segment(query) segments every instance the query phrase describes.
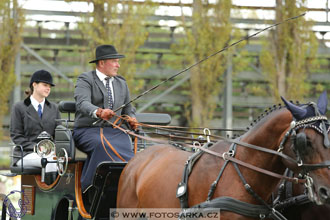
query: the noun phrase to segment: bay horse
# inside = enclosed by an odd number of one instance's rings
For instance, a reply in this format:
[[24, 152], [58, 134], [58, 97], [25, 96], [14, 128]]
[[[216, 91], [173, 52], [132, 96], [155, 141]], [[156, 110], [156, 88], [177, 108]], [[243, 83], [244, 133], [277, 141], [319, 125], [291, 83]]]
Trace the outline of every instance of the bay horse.
[[[272, 108], [244, 134], [237, 140], [225, 140], [216, 142], [192, 164], [189, 173], [186, 168], [192, 153], [180, 150], [171, 145], [155, 145], [135, 155], [128, 163], [122, 173], [119, 181], [117, 197], [117, 208], [182, 208], [186, 210], [192, 207], [215, 207], [222, 208], [221, 215], [221, 219], [249, 219], [253, 217], [283, 219], [277, 215], [276, 211], [267, 205], [272, 193], [280, 180], [266, 172], [260, 172], [266, 170], [278, 173], [283, 173], [286, 167], [302, 175], [300, 180], [296, 179], [297, 182], [305, 181], [310, 192], [310, 199], [320, 205], [330, 201], [330, 173], [328, 169], [330, 164], [329, 124], [325, 115], [327, 104], [327, 99], [325, 91], [320, 97], [317, 104], [313, 103], [302, 105], [296, 105], [287, 101], [282, 97], [286, 107], [276, 106]], [[266, 206], [274, 215], [262, 213], [255, 215], [248, 213], [251, 208], [255, 212]], [[259, 171], [250, 167], [259, 167]], [[232, 211], [231, 207], [237, 208]], [[223, 208], [221, 204], [227, 206]], [[227, 201], [230, 205], [226, 205]]]

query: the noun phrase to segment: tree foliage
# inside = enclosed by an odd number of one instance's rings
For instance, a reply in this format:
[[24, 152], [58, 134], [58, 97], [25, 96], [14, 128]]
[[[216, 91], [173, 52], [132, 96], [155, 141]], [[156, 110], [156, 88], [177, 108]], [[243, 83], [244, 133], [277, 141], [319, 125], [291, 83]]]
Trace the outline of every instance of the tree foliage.
[[[308, 70], [316, 63], [314, 62], [318, 46], [318, 43], [314, 34], [311, 30], [312, 24], [303, 17], [301, 17], [292, 21], [284, 23], [276, 27], [276, 29], [270, 32], [264, 44], [263, 50], [260, 57], [260, 61], [263, 69], [263, 71], [270, 83], [272, 94], [275, 100], [278, 100], [281, 95], [289, 98], [302, 99], [304, 94], [308, 94], [309, 88], [306, 79], [308, 75]], [[306, 0], [285, 1], [277, 0], [276, 2], [275, 21], [279, 22], [291, 17], [299, 15], [306, 11]]]
[[[119, 71], [119, 74], [124, 76], [132, 92], [137, 91], [142, 86], [140, 82], [132, 80], [137, 70], [136, 59], [136, 53], [139, 47], [144, 44], [148, 35], [144, 25], [145, 18], [146, 14], [150, 14], [153, 8], [153, 4], [147, 0], [142, 4], [136, 4], [132, 1], [102, 0], [92, 0], [88, 2], [93, 3], [94, 9], [88, 16], [84, 18], [84, 22], [80, 26], [84, 38], [88, 40], [88, 56], [91, 60], [95, 55], [95, 47], [102, 44], [110, 44], [114, 45], [119, 53], [125, 54], [126, 58], [120, 60], [121, 67]], [[145, 63], [143, 64], [147, 66], [149, 64]]]
[[[230, 22], [230, 16], [232, 4], [230, 0], [217, 0], [213, 7], [209, 7], [209, 2], [206, 0], [193, 0], [193, 11], [191, 24], [183, 20], [185, 31], [187, 36], [185, 40], [176, 45], [175, 49], [183, 53], [184, 63], [195, 63], [203, 59], [213, 53], [223, 48], [234, 40], [236, 35]], [[190, 88], [190, 94], [191, 98], [188, 105], [192, 108], [185, 110], [189, 114], [188, 118], [191, 126], [207, 126], [215, 111], [217, 104], [217, 100], [222, 88], [220, 79], [223, 79], [223, 74], [226, 69], [226, 65], [229, 59], [228, 55], [232, 56], [233, 51], [226, 51], [211, 58], [191, 69]]]
[[[0, 68], [0, 124], [2, 124], [3, 118], [5, 114], [8, 109], [8, 105], [7, 105], [9, 97], [15, 83], [14, 66], [16, 54], [18, 53], [20, 46], [22, 29], [24, 21], [23, 13], [19, 7], [17, 0], [2, 0], [0, 3]], [[0, 140], [3, 135], [2, 126], [0, 128]]]

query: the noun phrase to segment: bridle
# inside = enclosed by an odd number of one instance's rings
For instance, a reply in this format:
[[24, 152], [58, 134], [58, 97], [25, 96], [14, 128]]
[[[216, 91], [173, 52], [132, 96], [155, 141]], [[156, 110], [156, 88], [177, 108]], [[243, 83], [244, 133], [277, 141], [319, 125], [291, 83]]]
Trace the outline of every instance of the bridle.
[[[285, 136], [283, 140], [284, 144], [290, 135], [291, 141], [292, 146], [291, 146], [296, 156], [297, 165], [302, 169], [302, 175], [310, 171], [322, 168], [329, 167], [330, 169], [330, 161], [328, 160], [321, 163], [315, 164], [305, 164], [302, 160], [302, 152], [307, 146], [307, 138], [305, 132], [304, 133], [305, 128], [311, 128], [317, 131], [322, 134], [326, 131], [326, 135], [324, 137], [324, 143], [328, 142], [328, 137], [327, 133], [330, 132], [326, 130], [324, 125], [321, 129], [315, 126], [316, 123], [320, 122], [320, 125], [325, 124], [324, 121], [328, 121], [326, 116], [315, 116], [297, 122], [292, 120], [291, 124], [290, 129]], [[282, 144], [281, 144], [278, 151], [281, 152], [284, 148]], [[324, 144], [325, 149], [330, 147]], [[300, 133], [299, 130], [303, 130]]]
[[[311, 171], [319, 169], [326, 168], [330, 169], [330, 161], [328, 160], [315, 164], [305, 164], [302, 159], [304, 152], [308, 146], [307, 142], [307, 137], [304, 131], [307, 128], [311, 128], [319, 133], [324, 136], [323, 144], [326, 149], [329, 149], [330, 147], [328, 134], [330, 130], [330, 126], [328, 120], [326, 116], [320, 114], [318, 111], [315, 103], [310, 103], [309, 105], [313, 106], [316, 114], [316, 116], [306, 118], [299, 121], [292, 121], [289, 129], [281, 143], [279, 148], [279, 152], [282, 152], [284, 148], [284, 144], [290, 135], [291, 141], [291, 147], [295, 154], [298, 168], [300, 168], [299, 177], [306, 180], [305, 185], [307, 190], [308, 198], [313, 202], [318, 202], [314, 192], [313, 185], [313, 180], [309, 173]], [[329, 127], [327, 129], [326, 123]]]
[[[232, 144], [228, 152], [226, 152], [221, 155], [206, 148], [199, 146], [195, 146], [201, 151], [223, 158], [225, 162], [220, 170], [218, 177], [212, 184], [209, 191], [207, 200], [204, 202], [194, 206], [195, 207], [188, 208], [187, 203], [188, 196], [186, 190], [188, 182], [188, 177], [192, 169], [191, 161], [196, 161], [193, 159], [188, 159], [182, 180], [179, 184], [177, 192], [177, 196], [180, 200], [181, 207], [184, 209], [193, 210], [197, 208], [202, 209], [214, 208], [214, 207], [237, 213], [238, 214], [253, 217], [265, 218], [267, 216], [276, 219], [286, 219], [283, 215], [269, 205], [259, 196], [255, 192], [247, 182], [241, 172], [237, 164], [242, 165], [251, 169], [274, 177], [286, 179], [291, 182], [300, 183], [305, 183], [308, 192], [308, 196], [311, 201], [316, 201], [313, 189], [313, 179], [310, 177], [308, 172], [314, 170], [330, 166], [330, 161], [325, 161], [318, 164], [304, 164], [300, 155], [301, 150], [298, 150], [305, 146], [306, 141], [306, 133], [297, 131], [303, 127], [309, 127], [314, 129], [314, 123], [318, 122], [322, 125], [319, 131], [322, 135], [324, 132], [322, 128], [326, 129], [325, 122], [328, 119], [324, 116], [318, 115], [319, 116], [312, 117], [299, 121], [292, 121], [289, 129], [280, 143], [280, 145], [277, 151], [263, 148], [236, 140], [226, 140]], [[300, 178], [292, 178], [287, 176], [283, 176], [260, 168], [254, 167], [249, 164], [244, 164], [244, 162], [234, 158], [236, 151], [236, 146], [242, 146], [276, 155], [295, 163], [303, 171], [299, 174]], [[262, 206], [258, 205], [247, 204], [233, 198], [223, 197], [219, 197], [211, 200], [217, 185], [225, 168], [229, 161], [232, 162], [247, 192], [263, 205]], [[284, 146], [289, 139], [291, 139], [291, 144], [293, 149], [296, 153], [296, 160], [284, 154], [283, 155]], [[328, 136], [326, 134], [324, 142], [327, 143]], [[253, 209], [255, 213], [253, 215], [249, 210]], [[193, 154], [190, 158], [194, 158]], [[326, 144], [325, 147], [328, 148]]]
[[315, 103], [312, 102], [306, 105], [308, 106], [312, 106], [316, 116], [308, 117], [298, 121], [294, 119], [293, 120], [290, 125], [290, 129], [288, 130], [280, 144], [278, 151], [282, 152], [284, 148], [284, 144], [290, 136], [291, 138], [291, 147], [296, 155], [296, 159], [298, 167], [303, 171], [300, 174], [304, 175], [310, 171], [326, 167], [330, 168], [330, 161], [328, 160], [321, 163], [315, 164], [305, 164], [302, 160], [302, 156], [303, 152], [307, 147], [307, 137], [304, 131], [307, 128], [311, 128], [319, 133], [324, 136], [323, 143], [325, 148], [328, 149], [330, 148], [329, 138], [328, 135], [330, 128], [327, 117], [320, 114], [317, 107]]

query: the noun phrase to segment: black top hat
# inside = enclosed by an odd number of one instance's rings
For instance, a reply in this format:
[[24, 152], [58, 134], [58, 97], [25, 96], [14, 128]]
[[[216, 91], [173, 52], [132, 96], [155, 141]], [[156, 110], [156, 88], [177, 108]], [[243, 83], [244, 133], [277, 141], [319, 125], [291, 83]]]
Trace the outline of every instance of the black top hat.
[[89, 62], [90, 63], [94, 63], [98, 61], [98, 60], [113, 59], [118, 59], [123, 58], [126, 56], [117, 53], [117, 52], [114, 46], [110, 45], [101, 45], [96, 48], [96, 59]]
[[53, 79], [51, 75], [48, 71], [44, 70], [39, 70], [35, 72], [32, 76], [30, 82], [30, 88], [34, 81], [35, 82], [42, 82], [52, 85], [50, 86], [55, 86], [55, 84], [53, 84]]

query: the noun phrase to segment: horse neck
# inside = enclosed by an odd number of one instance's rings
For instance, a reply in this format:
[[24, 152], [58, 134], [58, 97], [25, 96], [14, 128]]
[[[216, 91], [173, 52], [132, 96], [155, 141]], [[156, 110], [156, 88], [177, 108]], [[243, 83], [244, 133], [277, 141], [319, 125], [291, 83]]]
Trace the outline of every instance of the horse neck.
[[260, 146], [266, 148], [275, 150], [278, 146], [279, 143], [283, 137], [283, 135], [287, 130], [292, 120], [292, 116], [290, 112], [286, 109], [282, 109], [275, 111], [263, 118], [244, 135], [242, 137], [242, 141]]
[[[292, 117], [288, 110], [284, 109], [280, 109], [273, 112], [259, 121], [255, 126], [241, 138], [241, 141], [269, 149], [276, 150], [278, 149], [280, 143], [289, 127]], [[238, 147], [237, 158], [241, 160], [261, 168], [282, 174], [285, 168], [279, 157], [271, 154], [247, 148]], [[280, 179], [275, 179], [269, 176], [266, 176], [258, 172], [247, 169], [242, 169], [242, 175], [250, 178], [246, 178], [247, 182], [252, 186], [261, 197], [268, 199], [271, 193]]]

